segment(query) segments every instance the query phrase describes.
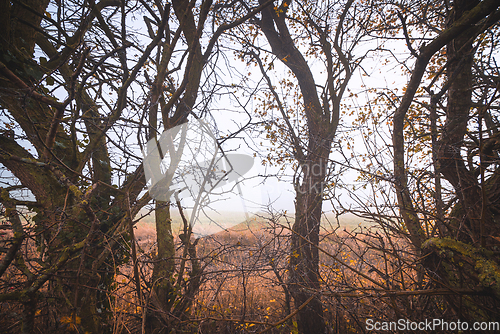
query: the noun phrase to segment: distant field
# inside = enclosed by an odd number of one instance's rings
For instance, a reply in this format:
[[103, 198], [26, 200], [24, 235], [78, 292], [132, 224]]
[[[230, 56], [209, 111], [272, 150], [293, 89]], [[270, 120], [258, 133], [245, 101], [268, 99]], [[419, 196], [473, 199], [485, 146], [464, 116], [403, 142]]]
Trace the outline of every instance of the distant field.
[[[209, 217], [202, 217], [194, 224], [194, 231], [195, 235], [201, 237], [227, 230], [234, 232], [242, 232], [250, 229], [254, 231], [261, 229], [267, 226], [269, 221], [266, 217], [266, 214], [253, 215], [246, 218], [244, 213], [227, 211], [223, 212], [211, 213]], [[334, 214], [325, 214], [322, 220], [322, 227], [327, 231], [332, 231], [336, 229], [352, 231], [361, 227], [368, 227], [374, 224], [364, 220], [351, 214], [347, 214], [340, 216], [337, 221]], [[139, 221], [137, 225], [138, 230], [142, 230], [147, 234], [155, 233], [155, 221], [154, 212]], [[172, 217], [172, 230], [175, 236], [182, 232], [182, 220], [177, 210], [173, 209], [171, 213]], [[287, 225], [287, 219], [291, 225], [294, 219], [293, 214], [287, 214], [287, 218], [280, 218], [279, 224]], [[189, 211], [187, 215], [189, 218]]]

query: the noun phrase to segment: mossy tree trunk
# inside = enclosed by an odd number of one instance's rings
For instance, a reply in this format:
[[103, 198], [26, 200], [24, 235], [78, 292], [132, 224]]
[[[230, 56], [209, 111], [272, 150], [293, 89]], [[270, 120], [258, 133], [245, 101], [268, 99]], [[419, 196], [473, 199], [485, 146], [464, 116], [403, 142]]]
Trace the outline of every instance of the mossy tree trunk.
[[176, 291], [174, 291], [175, 281], [174, 275], [175, 267], [175, 249], [174, 238], [172, 232], [172, 222], [170, 212], [170, 202], [165, 202], [157, 201], [155, 211], [155, 221], [157, 237], [157, 251], [153, 268], [152, 277], [152, 292], [148, 314], [147, 327], [149, 333], [158, 333], [165, 332], [169, 327], [169, 317], [167, 314], [171, 308], [172, 304], [176, 297]]
[[[59, 23], [49, 18], [49, 1], [32, 1], [14, 2], [2, 1], [2, 30], [6, 32], [0, 40], [0, 103], [11, 118], [13, 130], [0, 134], [0, 163], [12, 173], [14, 186], [5, 190], [27, 189], [32, 194], [27, 201], [14, 200], [13, 208], [26, 207], [33, 210], [34, 232], [29, 224], [22, 227], [37, 239], [25, 249], [35, 248], [37, 253], [19, 251], [11, 266], [17, 267], [24, 276], [25, 283], [20, 290], [1, 295], [3, 299], [19, 302], [26, 309], [22, 329], [26, 333], [33, 330], [35, 313], [50, 301], [50, 312], [55, 313], [53, 326], [63, 331], [69, 326], [76, 326], [79, 330], [95, 333], [110, 332], [109, 319], [111, 312], [108, 295], [117, 267], [127, 255], [117, 240], [122, 239], [124, 225], [129, 222], [128, 211], [134, 216], [147, 201], [138, 197], [145, 184], [141, 166], [129, 171], [120, 186], [113, 186], [113, 168], [105, 133], [117, 120], [123, 109], [118, 108], [110, 111], [115, 114], [104, 121], [101, 106], [94, 101], [100, 97], [91, 89], [93, 98], [79, 81], [88, 71], [87, 62], [95, 61], [89, 55], [89, 49], [81, 45], [84, 36], [92, 27], [92, 22], [106, 7], [118, 5], [112, 1], [102, 1], [85, 13], [74, 30], [70, 28], [59, 35], [60, 44], [48, 33], [42, 33], [47, 25]], [[47, 88], [55, 84], [68, 95], [62, 103]], [[121, 92], [121, 98], [126, 99], [126, 86]], [[62, 13], [58, 20], [63, 20], [67, 13]], [[133, 203], [133, 208], [128, 207], [127, 203]], [[35, 46], [40, 47], [35, 55]]]
[[[478, 71], [474, 58], [479, 36], [497, 22], [499, 17], [497, 1], [472, 1], [458, 0], [453, 2], [448, 12], [445, 26], [438, 36], [418, 50], [415, 65], [404, 95], [394, 115], [393, 134], [395, 187], [401, 216], [417, 254], [425, 259], [422, 265], [435, 282], [458, 292], [456, 296], [446, 296], [450, 307], [461, 319], [476, 320], [498, 319], [498, 293], [490, 293], [496, 286], [499, 279], [496, 270], [498, 262], [492, 251], [499, 246], [499, 234], [498, 215], [500, 207], [498, 188], [498, 171], [485, 175], [485, 169], [492, 166], [497, 157], [492, 153], [496, 144], [495, 132], [498, 125], [490, 121], [488, 130], [482, 124], [488, 122], [488, 104], [485, 100], [475, 101], [482, 94], [481, 89], [485, 88], [487, 97], [490, 83], [481, 83], [485, 78]], [[446, 46], [446, 86], [430, 90], [434, 105], [438, 100], [445, 109], [445, 123], [433, 149], [436, 155], [434, 170], [452, 185], [456, 201], [452, 199], [450, 213], [446, 216], [438, 209], [440, 239], [430, 238], [428, 232], [424, 233], [421, 217], [415, 208], [408, 180], [408, 167], [405, 160], [404, 133], [407, 112], [433, 55]], [[479, 163], [476, 168], [472, 162], [472, 151], [477, 152]], [[465, 151], [469, 151], [469, 157], [463, 157]]]

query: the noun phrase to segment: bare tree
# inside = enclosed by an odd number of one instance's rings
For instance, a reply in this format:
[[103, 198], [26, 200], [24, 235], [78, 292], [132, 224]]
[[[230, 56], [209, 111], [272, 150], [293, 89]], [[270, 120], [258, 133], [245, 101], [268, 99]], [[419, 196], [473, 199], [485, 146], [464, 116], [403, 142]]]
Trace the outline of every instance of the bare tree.
[[[496, 147], [496, 102], [498, 98], [495, 81], [487, 74], [492, 64], [491, 58], [485, 57], [480, 53], [497, 48], [490, 36], [496, 35], [499, 16], [498, 5], [495, 1], [472, 2], [454, 1], [451, 5], [438, 8], [441, 12], [437, 20], [421, 21], [417, 15], [426, 15], [419, 5], [413, 13], [411, 7], [393, 4], [400, 23], [398, 28], [406, 42], [410, 53], [415, 57], [415, 64], [411, 70], [411, 77], [400, 100], [391, 102], [397, 106], [393, 118], [392, 132], [394, 183], [398, 206], [404, 229], [401, 234], [407, 236], [414, 248], [416, 256], [424, 256], [423, 267], [417, 270], [422, 280], [425, 269], [429, 279], [435, 282], [437, 286], [450, 289], [465, 290], [445, 298], [455, 315], [473, 320], [495, 318], [498, 295], [494, 294], [489, 298], [470, 298], [466, 294], [480, 294], [497, 281], [496, 275], [487, 268], [497, 267], [496, 261], [482, 251], [496, 248], [498, 231], [494, 223], [498, 206], [496, 188], [489, 185], [495, 183], [497, 162]], [[431, 158], [426, 160], [432, 166], [433, 174], [412, 165], [411, 158], [426, 151], [431, 154]], [[422, 31], [431, 31], [431, 40], [424, 43], [421, 38]], [[430, 99], [430, 103], [419, 96], [418, 90], [421, 86]], [[465, 270], [452, 263], [468, 263], [472, 266]], [[458, 300], [473, 307], [456, 307]], [[419, 144], [409, 143], [410, 138]], [[485, 268], [478, 263], [487, 263]], [[419, 42], [419, 49], [413, 48]], [[484, 154], [486, 146], [488, 158]], [[462, 155], [467, 152], [467, 159]]]
[[[294, 186], [296, 194], [295, 205], [295, 222], [292, 229], [288, 289], [293, 297], [297, 310], [298, 328], [300, 333], [322, 333], [326, 330], [320, 293], [321, 279], [318, 269], [319, 259], [318, 247], [323, 198], [332, 184], [330, 177], [335, 166], [328, 162], [333, 142], [339, 123], [340, 105], [350, 79], [365, 55], [354, 55], [353, 50], [364, 38], [364, 30], [359, 28], [369, 21], [370, 9], [350, 1], [338, 3], [320, 2], [315, 3], [283, 1], [263, 10], [261, 17], [253, 21], [258, 30], [251, 30], [252, 34], [240, 38], [245, 47], [241, 54], [244, 59], [260, 68], [268, 92], [261, 105], [259, 112], [267, 122], [268, 137], [276, 144], [277, 155], [270, 158], [279, 163], [291, 162], [295, 169]], [[275, 79], [271, 70], [279, 63], [289, 70], [287, 77]], [[272, 80], [279, 80], [286, 94], [280, 95], [280, 89]], [[278, 112], [275, 118], [267, 119], [274, 109]], [[270, 49], [263, 49], [262, 36]], [[313, 61], [320, 64], [312, 66]], [[323, 70], [324, 76], [318, 74]]]
[[[118, 266], [132, 258], [136, 305], [146, 307], [134, 234], [135, 215], [152, 199], [144, 190], [146, 184], [140, 151], [145, 143], [160, 132], [187, 121], [189, 116], [202, 117], [209, 99], [196, 106], [199, 91], [210, 92], [209, 84], [202, 89], [200, 83], [204, 69], [217, 49], [217, 41], [221, 34], [254, 16], [264, 5], [239, 11], [235, 4], [212, 4], [211, 0], [198, 4], [188, 1], [174, 1], [170, 4], [144, 1], [104, 1], [98, 3], [73, 1], [53, 2], [2, 2], [2, 28], [6, 33], [1, 39], [0, 90], [3, 127], [0, 162], [3, 166], [2, 195], [6, 228], [15, 231], [1, 262], [2, 286], [1, 300], [17, 302], [23, 307], [22, 332], [33, 332], [38, 305], [56, 302], [40, 317], [49, 329], [61, 325], [94, 333], [110, 331], [110, 298]], [[157, 225], [159, 242], [153, 289], [161, 313], [165, 305], [172, 302], [168, 282], [172, 277], [173, 242], [167, 203], [157, 203]], [[195, 271], [194, 245], [186, 233], [186, 257], [191, 257], [193, 282], [183, 303], [189, 303], [198, 284], [199, 276]], [[25, 221], [18, 216], [25, 213]]]

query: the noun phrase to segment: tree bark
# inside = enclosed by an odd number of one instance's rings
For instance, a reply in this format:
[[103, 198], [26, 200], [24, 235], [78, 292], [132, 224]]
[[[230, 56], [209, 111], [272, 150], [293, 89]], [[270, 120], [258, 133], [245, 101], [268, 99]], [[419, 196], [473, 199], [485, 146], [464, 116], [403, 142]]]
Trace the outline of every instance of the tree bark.
[[[464, 145], [464, 138], [466, 134], [470, 115], [473, 78], [472, 70], [474, 59], [474, 53], [473, 42], [478, 33], [475, 29], [470, 29], [452, 40], [447, 46], [447, 75], [449, 83], [448, 100], [446, 111], [446, 120], [441, 137], [438, 143], [438, 159], [442, 176], [452, 184], [459, 199], [460, 209], [456, 211], [457, 215], [454, 225], [458, 229], [464, 218], [467, 231], [461, 230], [459, 239], [479, 244], [486, 236], [499, 230], [493, 223], [493, 219], [487, 198], [483, 198], [481, 187], [474, 172], [467, 168], [461, 152]], [[480, 1], [472, 1], [456, 0], [450, 14], [449, 20], [451, 24], [458, 20], [462, 15], [477, 5]]]
[[[300, 179], [296, 185], [295, 212], [296, 217], [292, 230], [290, 256], [289, 290], [294, 300], [295, 307], [299, 308], [308, 302], [297, 314], [297, 325], [300, 333], [323, 333], [327, 330], [323, 315], [323, 309], [319, 293], [320, 288], [319, 259], [318, 247], [324, 185], [329, 154], [338, 119], [331, 120], [323, 109], [316, 89], [316, 85], [310, 68], [305, 59], [295, 45], [288, 30], [285, 20], [287, 7], [279, 7], [282, 12], [278, 15], [274, 7], [263, 8], [260, 25], [275, 55], [294, 73], [302, 93], [307, 124], [307, 147], [303, 153], [299, 148], [295, 148], [295, 157], [299, 164]], [[262, 5], [265, 0], [259, 0]]]
[[157, 237], [157, 254], [155, 258], [152, 275], [153, 289], [151, 304], [154, 309], [153, 311], [148, 311], [148, 333], [156, 333], [161, 331], [161, 328], [165, 327], [168, 321], [165, 312], [170, 310], [171, 303], [176, 297], [171, 295], [173, 292], [173, 275], [175, 267], [174, 257], [175, 253], [174, 238], [172, 234], [170, 210], [170, 202], [157, 202], [155, 210], [155, 218]]
[[295, 222], [292, 229], [290, 257], [290, 266], [289, 289], [294, 299], [296, 309], [307, 302], [309, 298], [313, 297], [307, 305], [297, 313], [297, 325], [300, 333], [324, 333], [326, 328], [323, 316], [323, 309], [321, 300], [317, 294], [320, 290], [319, 257], [318, 248], [323, 196], [324, 183], [326, 176], [326, 163], [328, 156], [314, 155], [302, 167], [304, 173], [302, 183], [296, 188], [295, 211]]

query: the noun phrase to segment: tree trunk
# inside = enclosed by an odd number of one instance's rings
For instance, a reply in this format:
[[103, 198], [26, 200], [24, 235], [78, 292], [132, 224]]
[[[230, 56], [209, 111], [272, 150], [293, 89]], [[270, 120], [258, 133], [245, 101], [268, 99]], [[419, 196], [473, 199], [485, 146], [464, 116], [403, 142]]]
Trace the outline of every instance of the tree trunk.
[[317, 294], [320, 288], [319, 261], [319, 254], [318, 250], [320, 226], [322, 211], [322, 194], [326, 173], [326, 157], [314, 156], [301, 167], [304, 173], [302, 182], [296, 190], [295, 221], [291, 238], [291, 247], [289, 289], [294, 299], [296, 308], [301, 308], [303, 304], [308, 303], [296, 314], [299, 333], [325, 333], [325, 324], [323, 318], [323, 310], [320, 298]]
[[[447, 47], [447, 57], [448, 63], [447, 74], [450, 85], [448, 91], [448, 100], [446, 112], [446, 122], [438, 146], [440, 170], [445, 179], [453, 185], [460, 203], [460, 210], [456, 211], [458, 215], [454, 224], [457, 229], [465, 218], [466, 231], [460, 231], [460, 239], [478, 244], [486, 235], [499, 230], [492, 225], [492, 214], [488, 207], [487, 198], [483, 198], [481, 188], [477, 178], [466, 166], [461, 151], [464, 146], [464, 136], [466, 135], [472, 103], [471, 101], [473, 76], [472, 71], [474, 51], [473, 44], [477, 31], [470, 29], [450, 42]], [[456, 21], [467, 11], [477, 5], [479, 1], [461, 1], [454, 1], [454, 6], [449, 19], [450, 24]]]
[[[478, 173], [472, 165], [467, 166], [463, 153], [466, 146], [465, 139], [469, 130], [469, 121], [473, 117], [472, 104], [472, 97], [474, 86], [474, 41], [481, 31], [479, 27], [471, 25], [447, 44], [447, 65], [446, 72], [449, 85], [447, 93], [446, 119], [440, 139], [437, 143], [437, 161], [441, 174], [453, 187], [458, 201], [454, 206], [450, 215], [450, 238], [433, 238], [426, 241], [422, 247], [424, 263], [429, 273], [453, 289], [468, 289], [478, 291], [478, 296], [473, 297], [462, 295], [445, 297], [457, 316], [470, 321], [487, 321], [498, 319], [498, 307], [500, 292], [498, 272], [491, 268], [498, 268], [497, 256], [489, 250], [495, 244], [499, 244], [497, 240], [499, 229], [494, 212], [498, 202], [498, 197], [488, 193], [490, 182], [486, 181], [483, 174], [481, 183], [478, 179]], [[452, 26], [479, 5], [480, 1], [455, 0], [448, 17], [448, 25]], [[483, 147], [479, 139], [479, 155], [482, 156]], [[478, 120], [482, 122], [480, 115], [482, 111], [478, 110]], [[490, 181], [497, 178], [491, 177]], [[476, 136], [472, 132], [471, 137]], [[479, 169], [484, 167], [480, 164]]]
[[167, 316], [163, 316], [171, 307], [171, 303], [176, 297], [171, 295], [173, 292], [173, 275], [175, 267], [174, 257], [175, 253], [174, 239], [172, 234], [170, 208], [170, 202], [156, 202], [155, 217], [157, 236], [157, 253], [152, 273], [153, 291], [149, 303], [153, 309], [148, 311], [147, 329], [149, 333], [160, 333], [166, 326], [168, 322]]

